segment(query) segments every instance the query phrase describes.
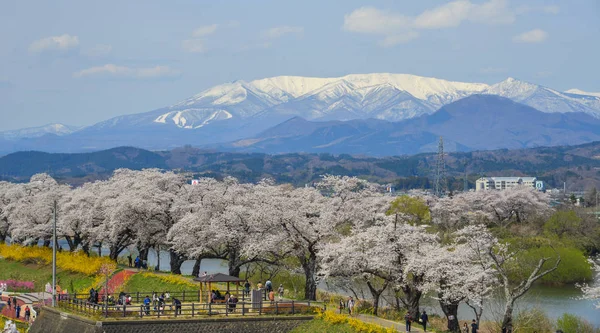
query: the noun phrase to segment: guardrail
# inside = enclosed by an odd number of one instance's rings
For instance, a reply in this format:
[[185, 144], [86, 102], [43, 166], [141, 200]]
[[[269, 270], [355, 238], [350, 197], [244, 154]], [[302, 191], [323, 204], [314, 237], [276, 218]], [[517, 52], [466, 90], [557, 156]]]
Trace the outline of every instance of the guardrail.
[[198, 302], [171, 304], [162, 303], [148, 304], [114, 305], [98, 304], [65, 295], [58, 300], [59, 307], [86, 315], [116, 318], [120, 317], [135, 318], [173, 318], [184, 317], [188, 318], [213, 316], [217, 315], [224, 316], [245, 316], [311, 314], [316, 313], [318, 309], [326, 310], [326, 304], [322, 302], [301, 301], [249, 302], [242, 301], [235, 303], [218, 302], [214, 303], [204, 303]]

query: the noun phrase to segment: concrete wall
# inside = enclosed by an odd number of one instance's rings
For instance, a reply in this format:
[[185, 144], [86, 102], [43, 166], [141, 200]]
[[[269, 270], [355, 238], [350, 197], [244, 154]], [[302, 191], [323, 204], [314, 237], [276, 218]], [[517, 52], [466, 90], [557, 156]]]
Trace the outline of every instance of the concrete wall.
[[312, 316], [245, 317], [189, 319], [149, 320], [113, 321], [97, 322], [73, 315], [63, 313], [51, 308], [43, 308], [29, 333], [57, 333], [70, 332], [93, 333], [161, 333], [170, 332], [185, 333], [208, 332], [231, 333], [286, 333], [307, 321], [312, 320]]

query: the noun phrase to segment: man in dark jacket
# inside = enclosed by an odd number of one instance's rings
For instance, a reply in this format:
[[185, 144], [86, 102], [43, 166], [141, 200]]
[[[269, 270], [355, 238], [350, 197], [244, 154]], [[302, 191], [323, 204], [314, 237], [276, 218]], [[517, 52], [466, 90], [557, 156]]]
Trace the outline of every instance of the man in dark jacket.
[[420, 319], [421, 319], [423, 327], [423, 330], [426, 331], [427, 324], [428, 320], [428, 316], [426, 312], [427, 311], [423, 311], [423, 312]]

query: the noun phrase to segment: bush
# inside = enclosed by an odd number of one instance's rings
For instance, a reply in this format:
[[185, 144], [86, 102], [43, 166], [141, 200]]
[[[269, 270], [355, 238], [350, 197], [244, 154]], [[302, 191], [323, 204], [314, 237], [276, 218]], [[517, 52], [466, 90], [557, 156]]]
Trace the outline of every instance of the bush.
[[600, 332], [600, 329], [596, 329], [593, 325], [584, 319], [580, 317], [570, 314], [566, 313], [557, 319], [557, 329], [561, 330], [565, 333], [572, 333], [587, 332], [589, 333]]
[[552, 332], [554, 328], [553, 322], [544, 311], [538, 308], [533, 308], [519, 312], [514, 320], [514, 324], [513, 331], [523, 333], [546, 332]]
[[562, 247], [554, 249], [548, 246], [542, 246], [527, 249], [517, 255], [517, 265], [513, 267], [511, 277], [518, 280], [523, 280], [533, 269], [541, 258], [554, 258], [549, 260], [545, 267], [551, 267], [556, 257], [556, 251], [561, 256], [561, 262], [555, 271], [543, 277], [540, 281], [547, 284], [566, 284], [587, 281], [591, 280], [593, 276], [592, 268], [582, 251], [575, 248], [567, 247]]
[[[57, 267], [63, 270], [84, 274], [89, 276], [97, 274], [101, 266], [104, 264], [110, 265], [116, 268], [116, 264], [107, 257], [88, 257], [84, 252], [59, 252], [57, 255]], [[32, 262], [48, 264], [52, 262], [52, 249], [43, 247], [32, 246], [28, 247], [17, 245], [12, 245], [0, 244], [0, 255], [7, 259], [20, 262]]]
[[4, 281], [0, 281], [0, 285], [5, 284], [6, 284], [7, 288], [7, 291], [15, 292], [16, 291], [32, 291], [35, 289], [33, 281], [21, 281], [9, 279], [9, 280]]

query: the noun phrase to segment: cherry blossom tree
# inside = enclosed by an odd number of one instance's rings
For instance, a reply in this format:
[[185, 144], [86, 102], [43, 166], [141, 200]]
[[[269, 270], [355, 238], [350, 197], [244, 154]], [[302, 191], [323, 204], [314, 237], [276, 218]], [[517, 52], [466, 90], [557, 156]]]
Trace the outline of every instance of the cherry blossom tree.
[[[596, 301], [595, 305], [597, 309], [600, 309], [600, 285], [592, 286], [587, 285], [589, 284], [578, 285], [583, 293], [583, 299], [595, 300]], [[593, 268], [596, 273], [600, 276], [600, 265], [597, 259], [588, 259]]]
[[[516, 301], [528, 292], [534, 282], [557, 269], [561, 259], [557, 252], [556, 258], [544, 257], [546, 258], [540, 258], [534, 266], [529, 268], [524, 265], [520, 264], [517, 253], [512, 252], [508, 244], [502, 243], [483, 226], [471, 226], [471, 228], [462, 230], [464, 235], [476, 240], [479, 247], [482, 253], [486, 253], [488, 258], [493, 262], [493, 266], [494, 273], [499, 281], [503, 291], [505, 304], [502, 327], [512, 332], [513, 322], [513, 312]], [[528, 270], [525, 279], [516, 281], [511, 278], [511, 269]]]
[[11, 183], [2, 181], [0, 184], [0, 242], [4, 242], [9, 235], [10, 225], [9, 212], [8, 207], [11, 202], [17, 199], [14, 195], [17, 187], [22, 186], [15, 184]]
[[35, 243], [40, 239], [44, 240], [44, 245], [48, 247], [51, 243], [52, 231], [52, 221], [54, 201], [60, 201], [62, 197], [68, 195], [69, 191], [69, 185], [59, 185], [53, 178], [46, 174], [38, 174], [31, 177], [31, 181], [16, 188], [20, 193], [15, 195], [18, 199], [11, 203], [8, 208], [11, 221], [11, 239], [28, 244]]

